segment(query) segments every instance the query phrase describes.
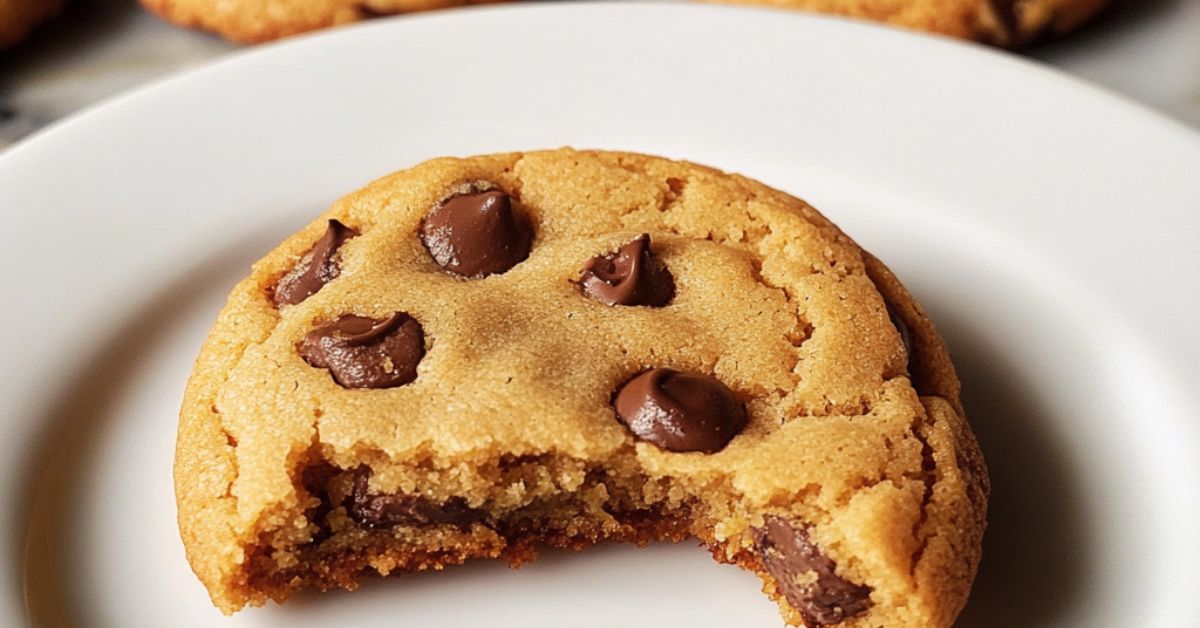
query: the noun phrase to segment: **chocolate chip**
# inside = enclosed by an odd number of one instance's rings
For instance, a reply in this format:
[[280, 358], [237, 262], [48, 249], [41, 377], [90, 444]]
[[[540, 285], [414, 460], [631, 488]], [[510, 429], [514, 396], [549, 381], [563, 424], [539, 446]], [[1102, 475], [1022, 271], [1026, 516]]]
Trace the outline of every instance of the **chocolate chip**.
[[580, 285], [584, 293], [607, 305], [644, 305], [658, 307], [666, 305], [674, 295], [674, 281], [669, 271], [652, 259], [649, 234], [643, 234], [619, 248], [617, 252], [590, 258], [585, 264], [581, 272]]
[[767, 516], [762, 527], [754, 530], [755, 540], [762, 561], [767, 571], [775, 580], [780, 592], [791, 605], [802, 614], [809, 627], [836, 624], [866, 611], [871, 605], [869, 587], [852, 583], [836, 574], [836, 564], [809, 540], [807, 527], [794, 525], [779, 517]]
[[418, 525], [441, 524], [465, 525], [483, 519], [483, 512], [469, 507], [464, 499], [456, 497], [440, 504], [421, 496], [397, 494], [377, 494], [369, 492], [368, 482], [369, 472], [360, 470], [355, 477], [347, 511], [350, 517], [361, 526], [368, 529], [390, 528], [399, 525]]
[[745, 427], [747, 420], [745, 408], [725, 385], [711, 377], [663, 368], [655, 368], [641, 373], [624, 384], [617, 392], [614, 401], [617, 416], [639, 439], [650, 442], [668, 451], [713, 453], [722, 449]]
[[324, 234], [318, 241], [300, 260], [294, 268], [277, 282], [273, 292], [273, 300], [276, 306], [293, 305], [301, 302], [319, 290], [327, 283], [338, 276], [340, 269], [333, 256], [345, 241], [358, 235], [357, 231], [346, 226], [335, 219], [331, 219]]
[[465, 277], [476, 278], [505, 272], [528, 257], [532, 238], [532, 229], [526, 220], [514, 209], [511, 196], [498, 189], [477, 190], [485, 184], [475, 184], [473, 191], [451, 196], [434, 207], [421, 225], [421, 238], [435, 262], [448, 272]]
[[300, 475], [301, 485], [308, 494], [319, 499], [317, 503], [306, 509], [305, 514], [308, 521], [316, 525], [318, 529], [314, 531], [311, 543], [318, 544], [330, 536], [331, 532], [328, 523], [327, 516], [332, 509], [333, 505], [330, 498], [330, 484], [337, 476], [340, 471], [337, 467], [327, 462], [321, 462], [303, 468]]
[[416, 379], [416, 367], [424, 355], [424, 333], [418, 322], [405, 313], [397, 312], [382, 320], [344, 314], [334, 322], [317, 328], [307, 334], [296, 348], [306, 362], [315, 367], [328, 369], [337, 383], [346, 388], [390, 388], [408, 383]]

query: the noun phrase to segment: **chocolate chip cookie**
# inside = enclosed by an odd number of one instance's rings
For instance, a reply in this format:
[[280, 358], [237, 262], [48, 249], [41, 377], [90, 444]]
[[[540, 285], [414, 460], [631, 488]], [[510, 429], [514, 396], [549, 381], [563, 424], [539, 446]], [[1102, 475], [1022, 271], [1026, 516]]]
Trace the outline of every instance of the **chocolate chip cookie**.
[[719, 2], [769, 6], [823, 12], [870, 20], [1008, 47], [1020, 47], [1042, 39], [1063, 35], [1081, 26], [1108, 4], [1107, 0], [875, 0], [871, 1], [853, 0], [713, 0]]
[[[877, 0], [865, 2], [861, 0], [711, 0], [718, 2], [771, 6], [829, 13], [871, 20], [1009, 47], [1018, 47], [1046, 37], [1068, 33], [1083, 24], [1107, 4], [1107, 0]], [[230, 40], [249, 43], [260, 42], [364, 19], [368, 17], [502, 1], [498, 0], [275, 0], [269, 3], [258, 0], [140, 0], [145, 7], [176, 24], [214, 32]]]
[[165, 19], [178, 25], [213, 32], [229, 40], [246, 43], [256, 43], [361, 20], [374, 16], [406, 13], [502, 1], [498, 0], [269, 0], [140, 0], [143, 6]]
[[63, 0], [0, 0], [0, 49], [7, 48], [19, 42], [36, 26], [43, 21], [57, 14], [62, 8]]
[[959, 385], [945, 348], [927, 317], [890, 272], [808, 204], [754, 181], [689, 163], [634, 154], [565, 150], [432, 160], [354, 192], [258, 262], [231, 294], [199, 356], [182, 405], [175, 470], [180, 529], [190, 563], [218, 607], [228, 613], [306, 588], [354, 588], [361, 577], [453, 565], [478, 556], [530, 561], [541, 546], [581, 548], [603, 541], [697, 540], [719, 560], [757, 573], [788, 624], [813, 626], [950, 626], [967, 598], [980, 555], [988, 492], [986, 469], [959, 402]]

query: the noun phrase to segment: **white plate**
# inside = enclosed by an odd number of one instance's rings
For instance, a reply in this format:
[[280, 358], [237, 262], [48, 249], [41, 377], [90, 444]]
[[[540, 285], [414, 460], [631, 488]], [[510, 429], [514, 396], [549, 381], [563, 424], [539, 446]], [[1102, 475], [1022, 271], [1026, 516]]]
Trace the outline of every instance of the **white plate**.
[[934, 315], [953, 348], [996, 485], [985, 562], [962, 626], [1196, 626], [1200, 564], [1195, 373], [1200, 369], [1199, 137], [1181, 126], [1055, 73], [986, 49], [836, 20], [734, 8], [667, 4], [569, 4], [476, 9], [383, 21], [255, 50], [98, 107], [0, 155], [3, 393], [0, 397], [0, 547], [4, 560], [0, 623], [105, 626], [656, 626], [776, 626], [778, 618], [751, 575], [716, 564], [692, 545], [600, 548], [577, 555], [552, 554], [517, 573], [490, 563], [369, 583], [358, 593], [307, 597], [223, 619], [189, 571], [176, 533], [170, 475], [177, 405], [191, 361], [226, 291], [254, 260], [341, 195], [372, 178], [432, 156], [563, 145], [631, 149], [691, 159], [746, 173], [810, 200], [898, 271]]

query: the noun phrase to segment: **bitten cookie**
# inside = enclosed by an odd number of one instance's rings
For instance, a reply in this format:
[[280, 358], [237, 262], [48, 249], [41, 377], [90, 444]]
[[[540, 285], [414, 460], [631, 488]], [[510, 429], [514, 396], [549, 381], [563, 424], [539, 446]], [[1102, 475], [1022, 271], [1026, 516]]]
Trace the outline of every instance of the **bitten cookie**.
[[737, 4], [760, 5], [823, 12], [865, 19], [1008, 47], [1019, 47], [1042, 39], [1066, 34], [1082, 25], [1107, 4], [1106, 0], [725, 0], [713, 0]]
[[412, 12], [502, 1], [500, 0], [140, 0], [144, 6], [165, 19], [178, 25], [214, 32], [229, 40], [246, 43], [256, 43], [365, 19], [373, 16]]
[[530, 561], [540, 546], [582, 548], [597, 542], [697, 539], [718, 559], [757, 573], [788, 624], [814, 626], [950, 626], [965, 602], [978, 564], [989, 489], [984, 462], [959, 405], [959, 381], [932, 324], [892, 274], [808, 204], [749, 179], [693, 164], [633, 154], [564, 150], [434, 160], [386, 177], [349, 196], [257, 263], [234, 289], [199, 356], [182, 405], [175, 470], [180, 530], [190, 563], [218, 607], [229, 613], [307, 588], [354, 588], [359, 577], [455, 565], [475, 556]]
[[0, 49], [7, 48], [19, 42], [38, 24], [50, 17], [57, 14], [62, 8], [63, 0], [0, 0]]

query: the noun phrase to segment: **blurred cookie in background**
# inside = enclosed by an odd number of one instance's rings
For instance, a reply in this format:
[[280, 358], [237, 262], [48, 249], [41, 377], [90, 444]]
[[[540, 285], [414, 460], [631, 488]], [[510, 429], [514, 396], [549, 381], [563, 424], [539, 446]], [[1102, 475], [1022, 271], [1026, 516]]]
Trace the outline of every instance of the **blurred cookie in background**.
[[22, 40], [36, 25], [47, 18], [56, 14], [61, 10], [63, 0], [0, 0], [0, 49], [8, 48]]
[[1109, 0], [715, 0], [738, 4], [768, 6], [823, 12], [865, 19], [1013, 48], [1068, 33], [1084, 23], [1107, 4]]
[[[1065, 34], [1082, 25], [1107, 4], [1109, 0], [711, 0], [735, 4], [766, 6], [828, 13], [870, 20], [1013, 48]], [[229, 40], [247, 43], [261, 42], [377, 16], [502, 1], [498, 0], [140, 0], [143, 5], [166, 19], [179, 25], [214, 32]], [[0, 4], [18, 2], [22, 0], [0, 0]]]
[[493, 2], [497, 0], [141, 0], [142, 4], [165, 19], [179, 25], [214, 32], [229, 40], [247, 43], [255, 43], [360, 20], [370, 17]]

